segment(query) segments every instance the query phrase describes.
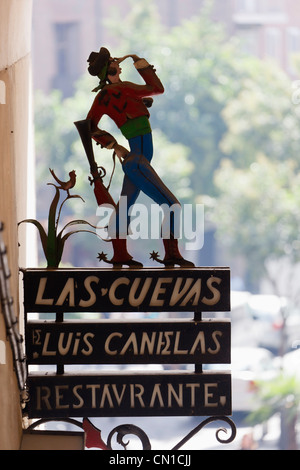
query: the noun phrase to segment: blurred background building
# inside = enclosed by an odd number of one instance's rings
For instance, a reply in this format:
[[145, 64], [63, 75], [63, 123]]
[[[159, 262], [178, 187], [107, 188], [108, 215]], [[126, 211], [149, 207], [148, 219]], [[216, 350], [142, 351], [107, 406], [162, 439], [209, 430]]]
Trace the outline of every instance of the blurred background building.
[[[90, 51], [113, 40], [105, 21], [115, 10], [125, 14], [128, 8], [128, 0], [63, 0], [33, 0], [33, 65], [34, 87], [47, 92], [54, 88], [61, 89], [66, 97], [72, 93], [72, 85], [86, 70], [86, 61]], [[224, 0], [215, 2], [213, 14], [214, 19], [224, 24], [229, 36], [236, 35], [241, 38], [246, 52], [262, 59], [272, 57], [291, 77], [295, 73], [291, 60], [291, 55], [296, 51], [300, 51], [300, 4], [292, 0]], [[183, 2], [179, 0], [156, 0], [161, 18], [166, 27], [172, 27], [200, 12], [203, 5], [203, 0], [187, 0]]]

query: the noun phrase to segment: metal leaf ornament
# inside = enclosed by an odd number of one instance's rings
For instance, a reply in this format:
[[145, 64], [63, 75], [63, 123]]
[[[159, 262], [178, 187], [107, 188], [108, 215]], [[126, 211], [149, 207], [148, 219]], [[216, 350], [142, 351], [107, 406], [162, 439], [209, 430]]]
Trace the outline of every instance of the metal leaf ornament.
[[88, 418], [84, 418], [82, 425], [83, 429], [85, 433], [85, 447], [88, 448], [99, 448], [103, 450], [109, 450], [108, 446], [106, 445], [101, 436], [101, 431], [97, 428], [90, 422]]

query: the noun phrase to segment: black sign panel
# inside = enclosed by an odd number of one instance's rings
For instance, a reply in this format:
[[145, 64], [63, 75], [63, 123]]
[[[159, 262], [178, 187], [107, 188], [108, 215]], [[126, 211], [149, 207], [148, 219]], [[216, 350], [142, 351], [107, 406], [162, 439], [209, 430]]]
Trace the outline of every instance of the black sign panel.
[[178, 320], [125, 322], [121, 323], [117, 321], [113, 322], [105, 320], [91, 323], [81, 322], [28, 322], [26, 326], [26, 355], [28, 364], [112, 364], [133, 363], [137, 364], [156, 363], [166, 364], [177, 363], [230, 363], [230, 320], [216, 321], [212, 320], [199, 322]]
[[34, 269], [24, 270], [24, 296], [25, 312], [106, 312], [137, 311], [147, 312], [156, 311], [199, 311], [203, 312], [216, 311], [230, 311], [230, 268], [191, 268], [157, 269], [145, 268], [141, 270], [135, 269], [58, 269], [54, 270], [40, 269]]
[[166, 373], [160, 375], [156, 373], [145, 375], [136, 374], [132, 375], [98, 375], [70, 376], [64, 375], [30, 376], [28, 382], [30, 393], [30, 400], [27, 406], [29, 418], [67, 417], [152, 416], [206, 416], [231, 415], [231, 377], [229, 373]]

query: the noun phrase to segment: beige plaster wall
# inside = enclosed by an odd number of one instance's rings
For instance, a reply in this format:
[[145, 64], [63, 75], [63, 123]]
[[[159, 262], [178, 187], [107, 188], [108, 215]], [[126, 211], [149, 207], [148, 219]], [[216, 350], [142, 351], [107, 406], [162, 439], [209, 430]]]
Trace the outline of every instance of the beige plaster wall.
[[[27, 186], [32, 175], [28, 171], [28, 161], [32, 164], [33, 160], [30, 135], [32, 127], [31, 106], [31, 28], [32, 0], [0, 0], [0, 219], [4, 224], [3, 238], [6, 246], [11, 274], [10, 283], [10, 288], [14, 303], [15, 315], [19, 316], [19, 277], [18, 266], [26, 264], [26, 230], [18, 237], [17, 222], [27, 217], [29, 204]], [[10, 344], [7, 340], [3, 315], [0, 306], [0, 450], [18, 449], [20, 445], [22, 430], [20, 399], [18, 386], [14, 369]], [[17, 247], [20, 241], [22, 247]]]

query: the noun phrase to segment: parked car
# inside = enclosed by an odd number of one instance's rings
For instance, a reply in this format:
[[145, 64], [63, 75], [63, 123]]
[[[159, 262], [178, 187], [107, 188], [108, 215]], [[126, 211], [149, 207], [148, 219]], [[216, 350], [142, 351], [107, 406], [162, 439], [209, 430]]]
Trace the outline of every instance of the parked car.
[[[280, 352], [282, 345], [284, 353], [292, 348], [295, 341], [300, 340], [300, 310], [292, 306], [285, 297], [281, 297], [274, 295], [251, 295], [247, 301], [248, 310], [254, 322], [255, 327], [253, 333], [256, 339], [258, 346], [269, 349], [275, 353]], [[286, 317], [285, 325], [282, 317]]]
[[274, 362], [274, 356], [270, 351], [264, 348], [248, 347], [233, 347], [231, 350], [231, 364], [225, 365], [206, 365], [203, 370], [231, 370], [232, 380], [232, 408], [233, 412], [249, 412], [255, 409], [256, 404], [255, 397], [256, 386], [255, 383], [258, 380], [270, 380], [276, 375], [277, 371]]

